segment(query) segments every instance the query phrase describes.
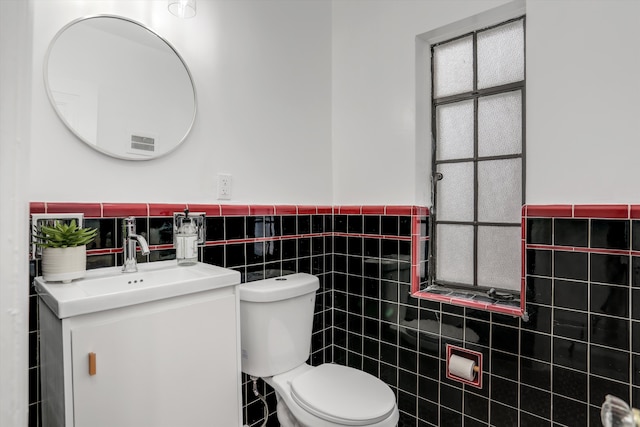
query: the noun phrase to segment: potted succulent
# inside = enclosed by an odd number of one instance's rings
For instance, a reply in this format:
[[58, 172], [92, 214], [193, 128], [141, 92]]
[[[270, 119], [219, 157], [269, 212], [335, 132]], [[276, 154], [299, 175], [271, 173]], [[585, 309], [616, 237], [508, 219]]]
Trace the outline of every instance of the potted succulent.
[[97, 233], [97, 229], [78, 227], [74, 219], [69, 224], [61, 221], [56, 221], [53, 226], [41, 225], [38, 233], [35, 234], [37, 246], [42, 247], [42, 254], [41, 267], [43, 279], [47, 281], [60, 281], [67, 283], [74, 279], [84, 277], [86, 270], [86, 245], [94, 240]]

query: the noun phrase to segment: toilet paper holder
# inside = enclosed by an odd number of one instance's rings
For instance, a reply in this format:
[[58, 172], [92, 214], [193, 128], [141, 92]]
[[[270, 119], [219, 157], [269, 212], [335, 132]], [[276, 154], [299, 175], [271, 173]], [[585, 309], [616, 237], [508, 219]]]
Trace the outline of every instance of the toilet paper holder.
[[482, 388], [482, 353], [467, 349], [447, 344], [446, 349], [446, 377], [452, 380], [458, 381], [478, 388]]

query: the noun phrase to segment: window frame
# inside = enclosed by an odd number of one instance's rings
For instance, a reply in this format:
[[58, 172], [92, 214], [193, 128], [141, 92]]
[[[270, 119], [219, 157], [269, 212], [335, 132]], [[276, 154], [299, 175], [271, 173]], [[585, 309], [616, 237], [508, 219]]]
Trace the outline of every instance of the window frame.
[[[465, 33], [430, 45], [431, 91], [431, 135], [432, 139], [431, 184], [432, 211], [429, 223], [430, 248], [428, 258], [429, 269], [428, 276], [428, 287], [435, 285], [447, 288], [465, 290], [476, 293], [497, 288], [478, 284], [478, 231], [481, 226], [516, 227], [521, 228], [521, 222], [491, 222], [478, 220], [478, 164], [483, 161], [520, 159], [521, 171], [521, 205], [525, 205], [526, 195], [526, 43], [523, 61], [525, 73], [522, 80], [486, 88], [478, 89], [478, 34], [522, 20], [523, 31], [526, 41], [526, 15], [522, 14], [479, 29], [472, 30]], [[521, 92], [521, 151], [517, 154], [478, 156], [478, 101], [489, 96], [511, 93], [509, 92]], [[473, 227], [473, 284], [440, 281], [436, 278], [437, 270], [437, 224], [459, 224]], [[437, 183], [443, 176], [437, 171], [438, 165], [472, 162], [474, 179], [473, 187], [473, 221], [437, 220], [437, 201], [438, 187]], [[437, 124], [437, 107], [464, 101], [473, 101], [473, 157], [437, 160], [437, 152], [438, 129]], [[438, 97], [435, 96], [435, 81], [436, 77], [434, 56], [436, 47], [470, 37], [472, 38], [473, 76], [473, 86], [470, 91]], [[499, 295], [512, 300], [516, 291], [500, 289]], [[525, 293], [521, 287], [520, 294]]]

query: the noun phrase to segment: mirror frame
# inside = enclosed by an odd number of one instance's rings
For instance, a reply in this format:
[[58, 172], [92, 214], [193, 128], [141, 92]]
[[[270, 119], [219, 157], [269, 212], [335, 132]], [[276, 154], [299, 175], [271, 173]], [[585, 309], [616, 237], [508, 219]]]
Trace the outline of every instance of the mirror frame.
[[[142, 23], [126, 17], [110, 14], [96, 14], [82, 17], [72, 20], [61, 28], [55, 35], [49, 44], [44, 58], [43, 67], [43, 74], [45, 89], [50, 103], [57, 115], [67, 128], [70, 131], [79, 139], [91, 148], [97, 151], [114, 158], [133, 161], [147, 161], [160, 158], [174, 151], [181, 146], [191, 132], [197, 115], [198, 105], [198, 98], [195, 84], [192, 73], [184, 59], [170, 42], [147, 26]], [[194, 108], [190, 123], [181, 139], [175, 143], [173, 147], [163, 153], [147, 157], [129, 157], [108, 151], [99, 147], [95, 142], [89, 141], [79, 134], [62, 114], [56, 105], [49, 82], [48, 73], [50, 56], [55, 43], [68, 28], [80, 22], [98, 18], [110, 18], [125, 21], [140, 27], [154, 36], [167, 45], [176, 56], [184, 67], [190, 81], [193, 95]]]

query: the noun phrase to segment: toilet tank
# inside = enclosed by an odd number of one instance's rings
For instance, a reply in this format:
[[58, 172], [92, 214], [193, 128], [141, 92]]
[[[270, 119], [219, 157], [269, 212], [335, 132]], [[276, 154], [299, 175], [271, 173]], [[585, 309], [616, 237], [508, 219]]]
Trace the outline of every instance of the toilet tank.
[[316, 290], [320, 287], [318, 277], [303, 272], [290, 275], [272, 278], [246, 283], [239, 286], [242, 371], [247, 374], [258, 377], [268, 377], [288, 371], [302, 364], [308, 359], [310, 351]]

